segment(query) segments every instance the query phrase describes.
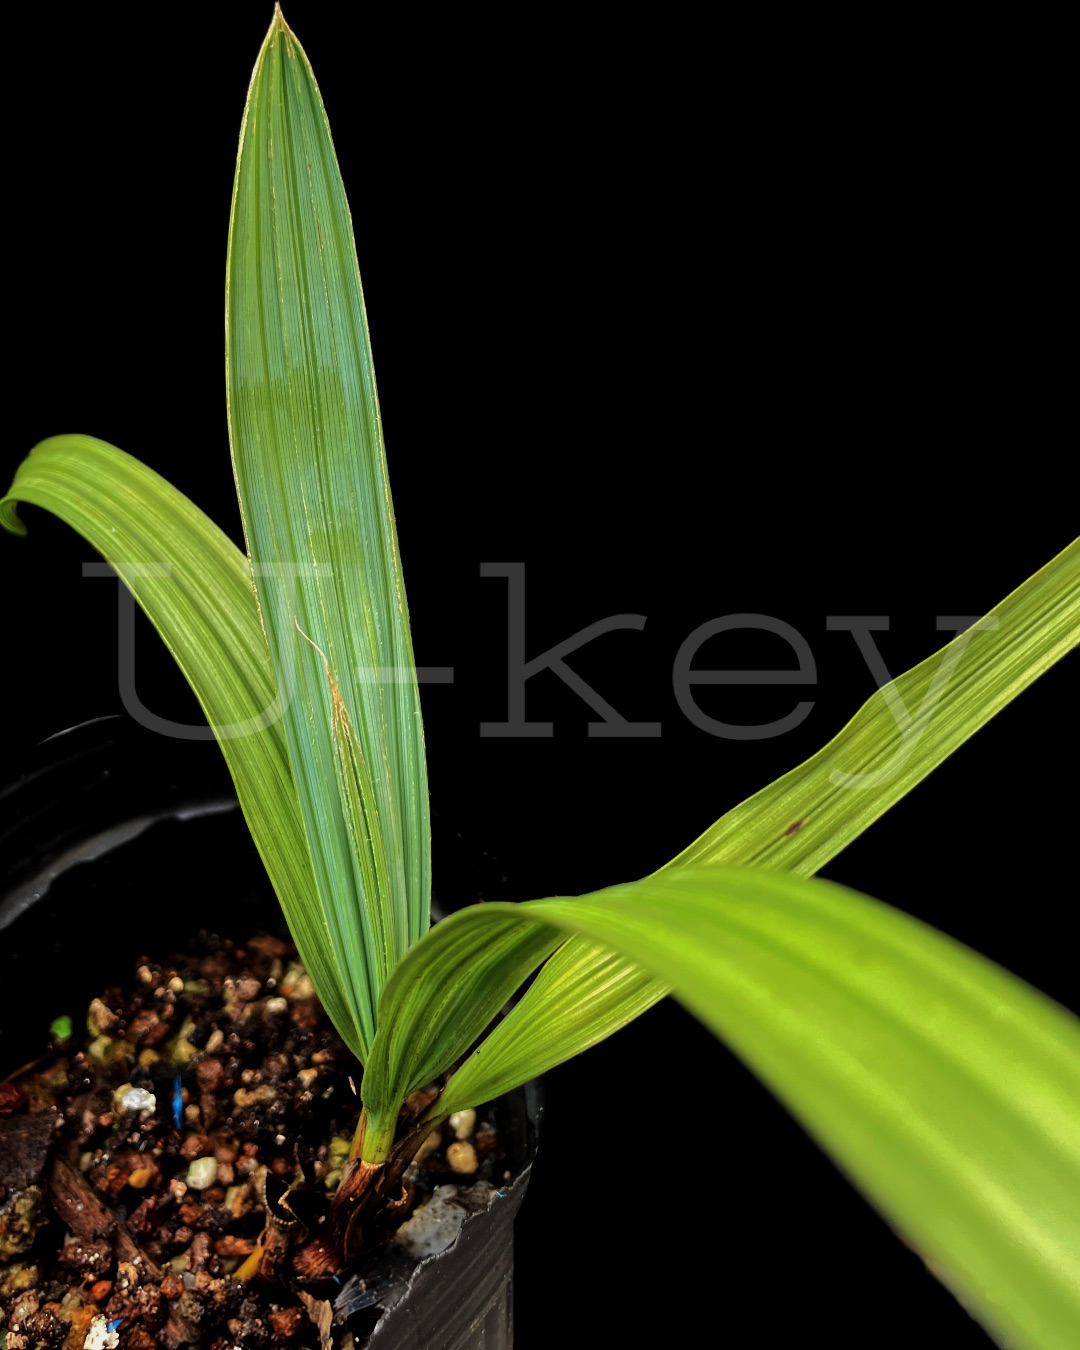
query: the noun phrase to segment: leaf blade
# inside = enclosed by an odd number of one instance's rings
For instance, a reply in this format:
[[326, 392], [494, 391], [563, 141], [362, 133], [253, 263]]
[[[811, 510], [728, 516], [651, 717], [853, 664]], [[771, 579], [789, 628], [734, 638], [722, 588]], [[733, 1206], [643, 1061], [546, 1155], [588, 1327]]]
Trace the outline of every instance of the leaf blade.
[[[985, 1324], [1011, 1344], [1066, 1347], [1080, 1330], [1080, 1022], [1021, 982], [906, 916], [837, 888], [773, 874], [764, 879], [789, 891], [781, 914], [771, 915], [764, 890], [750, 896], [737, 923], [724, 923], [707, 893], [683, 914], [676, 942], [663, 951], [662, 928], [672, 928], [672, 894], [666, 894], [634, 936], [622, 915], [573, 913], [574, 926], [610, 941], [678, 986], [678, 997], [738, 1051], [883, 1211], [932, 1259], [940, 1275]], [[780, 942], [772, 975], [730, 1003], [717, 999], [717, 986], [740, 978], [748, 953], [731, 945], [749, 910], [760, 945]], [[724, 980], [701, 955], [722, 928], [726, 947]], [[852, 961], [852, 951], [874, 936], [896, 960]], [[806, 950], [823, 935], [834, 942], [820, 968], [804, 972]], [[677, 885], [694, 886], [698, 871], [665, 874]], [[812, 923], [807, 923], [807, 893], [817, 891]], [[883, 1009], [873, 1027], [864, 1010], [876, 1004]], [[799, 973], [813, 999], [797, 998]], [[746, 1028], [750, 1007], [756, 1008], [759, 1026]], [[569, 918], [576, 902], [561, 902], [561, 917]], [[823, 1004], [834, 1003], [827, 1017], [814, 1014]]]
[[[230, 225], [227, 279], [227, 387], [233, 462], [272, 663], [279, 682], [296, 688], [283, 720], [328, 933], [362, 1029], [362, 1059], [371, 1047], [379, 991], [402, 953], [428, 927], [430, 888], [429, 828], [422, 723], [367, 327], [349, 212], [322, 103], [308, 61], [278, 11], [257, 61], [245, 110]], [[331, 677], [350, 719], [364, 771], [342, 782], [334, 740]], [[363, 799], [359, 812], [349, 782]]]
[[124, 452], [93, 438], [73, 435], [50, 438], [34, 448], [20, 466], [8, 494], [0, 502], [0, 524], [15, 533], [26, 533], [15, 509], [20, 501], [50, 510], [85, 538], [117, 571], [164, 640], [186, 676], [222, 748], [248, 825], [309, 971], [327, 995], [328, 1012], [348, 1042], [357, 1041], [347, 1008], [334, 992], [343, 979], [337, 968], [326, 966], [313, 877], [279, 717], [278, 697], [257, 613], [248, 560], [210, 519], [160, 476]]
[[699, 864], [584, 897], [471, 907], [440, 925], [406, 959], [415, 999], [423, 1001], [432, 951], [452, 939], [445, 926], [486, 930], [512, 922], [532, 926], [539, 919], [598, 943], [674, 986], [677, 997], [743, 1057], [891, 1221], [898, 1224], [975, 1314], [1012, 1345], [1065, 1350], [1080, 1328], [1080, 1021], [1006, 971], [908, 916], [828, 882], [752, 867]]
[[1002, 600], [984, 618], [870, 697], [834, 738], [809, 759], [729, 811], [659, 871], [697, 863], [738, 862], [762, 864], [805, 875], [813, 875], [1044, 672], [1080, 643], [1080, 543], [1077, 539]]
[[[810, 759], [736, 806], [655, 875], [692, 864], [749, 863], [811, 876], [1035, 679], [1080, 642], [1080, 540], [1067, 547], [993, 609], [980, 632], [969, 630], [873, 695], [835, 737]], [[609, 963], [609, 954], [591, 949], [588, 938], [576, 937], [552, 957], [543, 973], [487, 1037], [482, 1052], [460, 1068], [450, 1092], [489, 1098], [513, 1076], [508, 1066], [534, 1065], [518, 1082], [550, 1068], [609, 1035], [669, 992], [661, 982], [640, 983], [631, 967], [623, 970], [626, 998], [597, 1005], [589, 996], [587, 973], [593, 963]], [[566, 1053], [537, 1037], [537, 1026], [560, 1030]], [[923, 709], [905, 726], [903, 709]], [[849, 785], [852, 774], [867, 777], [865, 786]], [[897, 772], [889, 777], [881, 769], [894, 760]]]

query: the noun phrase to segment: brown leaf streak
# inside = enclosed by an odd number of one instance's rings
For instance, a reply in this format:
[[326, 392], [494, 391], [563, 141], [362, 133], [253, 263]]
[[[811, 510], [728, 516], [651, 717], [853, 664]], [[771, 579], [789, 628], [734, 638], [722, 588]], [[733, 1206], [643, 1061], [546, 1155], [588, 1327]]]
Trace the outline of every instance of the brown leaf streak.
[[799, 833], [806, 823], [806, 819], [799, 819], [790, 824], [784, 831], [784, 837], [791, 837]]
[[327, 656], [323, 650], [300, 626], [298, 619], [294, 615], [294, 623], [298, 632], [315, 650], [321, 658], [330, 688], [332, 703], [332, 731], [338, 731], [347, 743], [351, 743], [351, 724], [346, 706], [332, 673]]

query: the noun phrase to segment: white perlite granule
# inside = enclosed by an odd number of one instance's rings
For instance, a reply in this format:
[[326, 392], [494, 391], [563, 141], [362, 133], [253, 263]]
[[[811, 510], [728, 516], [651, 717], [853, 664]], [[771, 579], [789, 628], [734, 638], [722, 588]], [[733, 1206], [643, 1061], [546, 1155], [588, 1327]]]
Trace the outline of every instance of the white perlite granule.
[[109, 1330], [108, 1323], [104, 1315], [98, 1314], [93, 1318], [83, 1344], [83, 1350], [116, 1350], [119, 1344], [119, 1336], [116, 1330]]

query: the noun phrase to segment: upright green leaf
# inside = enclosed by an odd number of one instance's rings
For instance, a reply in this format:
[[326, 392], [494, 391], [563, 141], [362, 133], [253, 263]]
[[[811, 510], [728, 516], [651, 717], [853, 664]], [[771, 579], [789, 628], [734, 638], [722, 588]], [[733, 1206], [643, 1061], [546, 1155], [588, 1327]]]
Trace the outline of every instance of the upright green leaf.
[[[832, 741], [810, 759], [731, 810], [661, 871], [699, 863], [751, 863], [808, 876], [816, 872], [1080, 640], [1080, 544], [1073, 543], [998, 605], [988, 616], [872, 696]], [[577, 936], [557, 952], [518, 1003], [456, 1074], [448, 1099], [455, 1103], [465, 1096], [484, 1100], [583, 1051], [622, 1026], [668, 992], [662, 984], [643, 978], [637, 967]], [[593, 996], [597, 981], [612, 995], [600, 1001]]]
[[349, 211], [318, 89], [306, 57], [278, 11], [258, 58], [244, 113], [230, 231], [227, 289], [227, 383], [234, 465], [265, 632], [278, 685], [286, 692], [284, 728], [309, 844], [327, 942], [343, 972], [364, 1059], [371, 1044], [378, 993], [399, 958], [429, 925], [429, 819], [420, 708], [367, 327]]
[[280, 706], [257, 613], [248, 560], [204, 513], [157, 474], [124, 452], [90, 437], [73, 435], [50, 438], [35, 447], [19, 468], [8, 494], [0, 503], [0, 523], [16, 534], [26, 533], [15, 507], [21, 501], [50, 510], [82, 535], [113, 566], [164, 639], [192, 687], [225, 755], [245, 817], [302, 955], [336, 1025], [350, 1044], [358, 1041], [349, 1009], [339, 991], [346, 981], [319, 929], [317, 896], [280, 720]]
[[[396, 1043], [407, 1045], [414, 1012], [445, 995], [444, 984], [461, 976], [443, 955], [467, 946], [481, 963], [505, 968], [511, 924], [534, 946], [546, 925], [585, 937], [675, 988], [675, 995], [753, 1068], [974, 1313], [1009, 1345], [1037, 1350], [1068, 1350], [1080, 1343], [1080, 1021], [1006, 971], [904, 914], [829, 883], [753, 867], [697, 864], [580, 898], [474, 906], [439, 924], [408, 956], [386, 992]], [[439, 1102], [440, 1112], [466, 1104], [460, 1096]], [[648, 1065], [637, 1087], [649, 1096]], [[485, 935], [500, 947], [489, 956]]]

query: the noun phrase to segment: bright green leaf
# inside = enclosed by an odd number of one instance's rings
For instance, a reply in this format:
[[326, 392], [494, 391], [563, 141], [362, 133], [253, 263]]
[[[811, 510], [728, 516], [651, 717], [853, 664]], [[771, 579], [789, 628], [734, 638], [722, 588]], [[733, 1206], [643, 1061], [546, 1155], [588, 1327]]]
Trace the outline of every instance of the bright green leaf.
[[[697, 865], [579, 898], [474, 906], [439, 925], [408, 957], [410, 997], [418, 1007], [442, 996], [441, 982], [458, 976], [439, 960], [439, 949], [462, 944], [471, 927], [473, 950], [482, 951], [484, 933], [506, 942], [507, 924], [517, 922], [535, 943], [538, 921], [587, 937], [673, 986], [677, 997], [752, 1067], [976, 1315], [1008, 1344], [1040, 1350], [1069, 1350], [1080, 1339], [1080, 1022], [1041, 994], [982, 957], [896, 910], [833, 885], [760, 868]], [[639, 1089], [648, 1094], [647, 1070]]]
[[[820, 869], [1011, 700], [1080, 641], [1080, 544], [1072, 544], [1005, 599], [986, 618], [872, 696], [833, 740], [807, 761], [731, 810], [661, 871], [698, 863], [751, 863], [807, 876]], [[446, 1094], [453, 1110], [470, 1100], [486, 1100], [576, 1054], [608, 1036], [668, 992], [660, 982], [643, 980], [637, 968], [577, 937], [555, 955], [515, 1007], [456, 1074]], [[593, 984], [601, 972], [609, 994], [603, 1000], [593, 997]]]

